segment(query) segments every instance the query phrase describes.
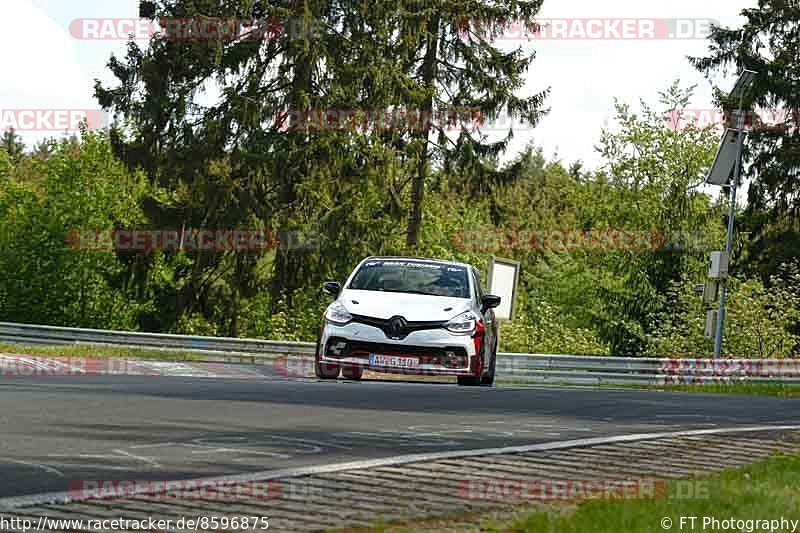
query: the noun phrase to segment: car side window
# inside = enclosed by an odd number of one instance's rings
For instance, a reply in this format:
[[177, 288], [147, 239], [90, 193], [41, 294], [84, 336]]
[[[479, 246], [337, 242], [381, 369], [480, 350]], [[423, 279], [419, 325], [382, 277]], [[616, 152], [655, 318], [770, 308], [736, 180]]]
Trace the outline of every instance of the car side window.
[[473, 280], [475, 288], [476, 301], [479, 303], [481, 302], [484, 295], [481, 284], [480, 274], [477, 270], [473, 269], [472, 274], [473, 272]]

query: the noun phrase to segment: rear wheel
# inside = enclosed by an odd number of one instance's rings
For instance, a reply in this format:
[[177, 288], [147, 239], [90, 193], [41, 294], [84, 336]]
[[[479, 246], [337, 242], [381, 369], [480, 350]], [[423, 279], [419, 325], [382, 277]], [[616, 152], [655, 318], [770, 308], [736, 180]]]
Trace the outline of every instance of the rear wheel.
[[479, 376], [458, 376], [457, 381], [460, 386], [490, 386], [493, 384], [495, 372], [496, 346], [492, 353], [487, 371]]
[[457, 379], [458, 385], [463, 386], [477, 386], [481, 384], [481, 377], [469, 376], [458, 376]]
[[486, 386], [492, 386], [494, 381], [495, 376], [496, 362], [496, 346], [492, 353], [487, 373], [481, 378], [480, 384]]
[[346, 366], [341, 368], [342, 377], [349, 380], [361, 380], [363, 375], [364, 370], [360, 367], [350, 366]]

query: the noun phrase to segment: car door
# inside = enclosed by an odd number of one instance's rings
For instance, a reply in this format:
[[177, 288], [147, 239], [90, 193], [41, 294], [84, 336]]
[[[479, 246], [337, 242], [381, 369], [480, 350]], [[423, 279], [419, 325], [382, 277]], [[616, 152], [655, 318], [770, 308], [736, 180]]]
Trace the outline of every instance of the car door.
[[482, 309], [482, 301], [484, 293], [481, 283], [481, 279], [479, 271], [473, 267], [472, 270], [473, 284], [475, 289], [474, 294], [477, 309], [481, 311], [485, 328], [485, 344], [486, 348], [484, 351], [485, 357], [484, 361], [486, 366], [490, 362], [489, 358], [496, 341], [497, 329], [494, 309], [489, 309], [484, 312]]

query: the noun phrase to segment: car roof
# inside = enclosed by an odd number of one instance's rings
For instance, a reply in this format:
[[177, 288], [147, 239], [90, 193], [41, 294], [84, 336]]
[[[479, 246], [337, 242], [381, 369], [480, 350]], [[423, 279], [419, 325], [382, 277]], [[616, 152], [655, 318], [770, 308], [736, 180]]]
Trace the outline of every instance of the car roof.
[[427, 258], [423, 257], [403, 256], [369, 256], [365, 260], [400, 260], [421, 261], [439, 263], [452, 265], [456, 265], [468, 268], [473, 268], [471, 264], [456, 261]]

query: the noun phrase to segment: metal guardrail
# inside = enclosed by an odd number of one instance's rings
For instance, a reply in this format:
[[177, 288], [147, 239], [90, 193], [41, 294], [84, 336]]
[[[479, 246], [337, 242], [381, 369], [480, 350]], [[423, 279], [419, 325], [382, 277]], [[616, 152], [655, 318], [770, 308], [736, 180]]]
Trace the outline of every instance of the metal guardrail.
[[271, 357], [288, 354], [309, 355], [314, 353], [314, 343], [284, 341], [180, 335], [62, 327], [0, 322], [0, 342], [37, 345], [75, 345], [80, 344], [129, 348], [141, 348], [166, 351], [179, 351], [203, 354], [221, 354]]
[[[498, 354], [497, 375], [499, 380], [519, 382], [584, 384], [651, 384], [727, 382], [733, 381], [800, 383], [800, 359], [694, 359], [632, 358], [568, 355], [527, 354], [503, 352]], [[60, 327], [0, 322], [0, 342], [28, 345], [74, 345], [78, 344], [195, 353], [202, 355], [256, 359], [283, 359], [283, 369], [299, 369], [295, 374], [308, 373], [310, 357], [314, 355], [314, 343], [234, 338], [195, 336]]]

